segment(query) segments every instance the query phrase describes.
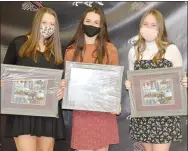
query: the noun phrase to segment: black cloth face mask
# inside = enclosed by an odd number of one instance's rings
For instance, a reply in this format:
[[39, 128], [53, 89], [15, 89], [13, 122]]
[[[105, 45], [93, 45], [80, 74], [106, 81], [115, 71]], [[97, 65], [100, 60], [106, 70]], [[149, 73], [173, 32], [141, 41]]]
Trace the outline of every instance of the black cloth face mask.
[[98, 27], [93, 26], [89, 25], [87, 25], [83, 24], [83, 28], [84, 32], [88, 37], [92, 37], [99, 33], [100, 32], [100, 28]]

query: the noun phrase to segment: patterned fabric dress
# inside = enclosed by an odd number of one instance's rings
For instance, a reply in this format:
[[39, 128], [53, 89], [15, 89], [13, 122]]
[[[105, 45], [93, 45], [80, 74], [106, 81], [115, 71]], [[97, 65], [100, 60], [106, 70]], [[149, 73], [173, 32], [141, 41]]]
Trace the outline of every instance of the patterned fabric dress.
[[[178, 142], [182, 140], [181, 127], [180, 118], [177, 116], [161, 116], [159, 117], [147, 117], [135, 118], [131, 118], [130, 127], [130, 132], [131, 138], [137, 141], [145, 143], [149, 143], [160, 144], [174, 142]], [[134, 66], [134, 70], [152, 69], [159, 68], [164, 68], [171, 67], [173, 66], [171, 62], [166, 59], [162, 59], [160, 62], [156, 63], [151, 60], [147, 60], [135, 61]]]

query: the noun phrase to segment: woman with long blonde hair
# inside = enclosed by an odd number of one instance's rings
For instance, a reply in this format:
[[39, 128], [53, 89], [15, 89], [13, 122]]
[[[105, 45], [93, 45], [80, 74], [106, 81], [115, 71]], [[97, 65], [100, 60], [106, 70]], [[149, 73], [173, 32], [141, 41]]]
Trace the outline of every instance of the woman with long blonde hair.
[[[39, 9], [34, 18], [31, 29], [29, 33], [25, 35], [17, 37], [13, 39], [9, 46], [3, 62], [5, 64], [10, 64], [15, 65], [36, 67], [56, 69], [63, 69], [63, 62], [61, 46], [59, 34], [59, 28], [57, 16], [55, 12], [52, 9], [43, 7], [44, 8]], [[53, 151], [54, 143], [55, 139], [65, 139], [64, 122], [62, 114], [59, 114], [59, 118], [47, 117], [26, 116], [14, 115], [7, 115], [6, 128], [5, 137], [14, 137], [16, 145], [18, 151]], [[59, 100], [61, 100], [63, 96], [64, 81], [62, 79], [61, 86], [58, 91], [57, 95]], [[3, 83], [1, 80], [1, 86], [3, 86]]]
[[[167, 33], [164, 19], [162, 15], [159, 11], [155, 10], [151, 10], [144, 14], [141, 20], [139, 28], [139, 38], [135, 44], [130, 50], [128, 56], [129, 66], [129, 70], [142, 70], [162, 68], [179, 67], [183, 66], [181, 54], [176, 45], [169, 42], [167, 38]], [[161, 116], [159, 117], [149, 117], [131, 118], [130, 127], [130, 132], [131, 138], [143, 144], [145, 151], [169, 151], [170, 145], [173, 142], [180, 142], [182, 138], [180, 118], [177, 116]], [[131, 82], [126, 80], [125, 85], [127, 89], [131, 89]], [[185, 80], [186, 82], [186, 78], [184, 78], [183, 83], [184, 87], [186, 87]]]

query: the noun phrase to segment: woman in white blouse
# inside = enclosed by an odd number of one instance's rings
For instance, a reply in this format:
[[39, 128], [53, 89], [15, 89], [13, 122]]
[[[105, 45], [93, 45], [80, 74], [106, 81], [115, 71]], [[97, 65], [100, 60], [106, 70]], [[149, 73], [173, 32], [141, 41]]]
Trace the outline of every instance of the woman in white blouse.
[[[128, 56], [129, 66], [129, 70], [143, 70], [161, 68], [175, 67], [179, 67], [183, 66], [182, 56], [176, 45], [169, 42], [167, 38], [167, 34], [164, 19], [162, 15], [159, 11], [155, 10], [149, 10], [142, 18], [140, 24], [139, 38], [134, 46], [130, 50]], [[172, 142], [180, 142], [182, 138], [180, 118], [177, 116], [162, 116], [160, 117], [151, 117], [131, 118], [130, 127], [130, 132], [131, 138], [143, 144], [145, 151], [169, 151], [171, 141]], [[187, 77], [184, 77], [181, 84], [185, 87], [187, 87]], [[127, 89], [131, 89], [131, 82], [126, 80], [125, 85]]]

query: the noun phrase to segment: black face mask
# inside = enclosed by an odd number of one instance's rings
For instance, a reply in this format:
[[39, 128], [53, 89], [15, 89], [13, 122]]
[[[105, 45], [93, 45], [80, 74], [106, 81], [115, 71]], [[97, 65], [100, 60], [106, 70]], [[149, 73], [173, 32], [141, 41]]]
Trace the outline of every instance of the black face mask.
[[93, 26], [89, 25], [84, 25], [83, 23], [83, 29], [85, 34], [89, 37], [93, 37], [94, 36], [100, 32], [100, 28], [98, 27]]

